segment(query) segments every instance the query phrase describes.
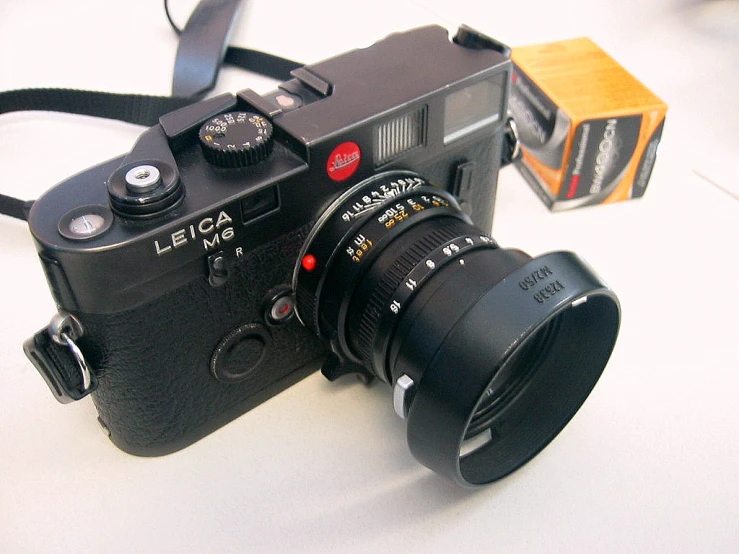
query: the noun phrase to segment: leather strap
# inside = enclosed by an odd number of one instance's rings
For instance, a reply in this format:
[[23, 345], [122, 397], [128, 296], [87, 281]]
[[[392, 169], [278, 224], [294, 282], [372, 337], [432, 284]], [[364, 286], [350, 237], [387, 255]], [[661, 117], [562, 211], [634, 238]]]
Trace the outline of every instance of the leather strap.
[[240, 7], [240, 0], [202, 0], [192, 13], [185, 28], [180, 35], [173, 76], [172, 95], [176, 97], [200, 98], [214, 88], [219, 69], [225, 56], [229, 37]]
[[33, 201], [25, 201], [12, 197], [0, 194], [0, 213], [22, 220], [27, 220], [28, 214], [33, 203]]
[[85, 397], [97, 388], [97, 377], [94, 371], [90, 373], [91, 382], [85, 387], [83, 375], [80, 371], [79, 363], [73, 352], [67, 347], [59, 344], [53, 340], [49, 327], [45, 327], [23, 343], [23, 348], [26, 355], [36, 368], [44, 379], [57, 400], [61, 403], [69, 403]]

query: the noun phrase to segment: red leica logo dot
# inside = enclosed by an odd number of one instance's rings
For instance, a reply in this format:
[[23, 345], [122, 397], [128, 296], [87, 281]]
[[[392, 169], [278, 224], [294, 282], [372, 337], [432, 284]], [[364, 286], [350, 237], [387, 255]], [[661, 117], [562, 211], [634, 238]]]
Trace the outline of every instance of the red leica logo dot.
[[342, 181], [347, 179], [355, 173], [359, 166], [361, 159], [361, 151], [358, 145], [353, 142], [346, 142], [337, 146], [328, 157], [326, 168], [329, 177], [335, 181]]

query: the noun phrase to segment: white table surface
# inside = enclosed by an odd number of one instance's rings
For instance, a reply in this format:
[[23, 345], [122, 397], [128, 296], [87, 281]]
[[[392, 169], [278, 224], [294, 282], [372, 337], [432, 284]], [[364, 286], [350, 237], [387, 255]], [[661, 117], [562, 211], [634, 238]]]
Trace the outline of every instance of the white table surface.
[[[363, 2], [308, 2], [255, 0], [248, 2], [231, 42], [310, 62], [370, 43], [391, 32], [433, 22], [453, 29], [463, 21], [514, 46], [589, 35], [670, 105], [652, 181], [643, 200], [558, 214], [549, 213], [512, 167], [502, 170], [493, 233], [498, 242], [535, 254], [569, 248], [586, 258], [618, 293], [623, 307], [622, 329], [614, 355], [589, 400], [558, 438], [527, 466], [497, 484], [470, 492], [420, 467], [407, 450], [404, 423], [393, 414], [390, 391], [380, 384], [368, 389], [352, 381], [330, 384], [318, 373], [187, 449], [163, 458], [141, 459], [122, 453], [100, 432], [91, 400], [64, 406], [56, 403], [20, 348], [23, 341], [49, 320], [54, 308], [25, 223], [0, 216], [0, 292], [4, 314], [0, 326], [0, 552], [739, 552], [739, 260], [736, 243], [739, 225], [739, 2], [538, 0], [528, 2], [405, 0]], [[0, 6], [0, 89], [51, 86], [167, 95], [176, 45], [159, 1], [4, 2]], [[142, 128], [115, 122], [48, 113], [17, 113], [0, 116], [0, 192], [32, 199], [67, 176], [127, 150]], [[217, 91], [270, 90], [275, 83], [232, 69], [222, 72]], [[194, 0], [171, 0], [174, 17], [184, 23]]]

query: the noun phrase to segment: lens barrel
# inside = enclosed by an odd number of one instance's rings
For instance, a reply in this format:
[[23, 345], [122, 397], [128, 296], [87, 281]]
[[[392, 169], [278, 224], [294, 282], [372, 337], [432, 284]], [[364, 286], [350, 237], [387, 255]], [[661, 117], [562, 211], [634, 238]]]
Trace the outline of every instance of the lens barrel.
[[[408, 443], [412, 453], [424, 465], [466, 486], [484, 485], [505, 476], [530, 460], [560, 432], [586, 399], [608, 361], [618, 333], [621, 312], [615, 294], [572, 252], [555, 252], [533, 259], [521, 251], [501, 248], [471, 223], [452, 196], [407, 171], [380, 174], [348, 190], [324, 212], [304, 245], [294, 276], [298, 314], [302, 322], [328, 340], [341, 363], [367, 371], [394, 387], [395, 410], [407, 420]], [[312, 264], [300, 264], [308, 256]]]

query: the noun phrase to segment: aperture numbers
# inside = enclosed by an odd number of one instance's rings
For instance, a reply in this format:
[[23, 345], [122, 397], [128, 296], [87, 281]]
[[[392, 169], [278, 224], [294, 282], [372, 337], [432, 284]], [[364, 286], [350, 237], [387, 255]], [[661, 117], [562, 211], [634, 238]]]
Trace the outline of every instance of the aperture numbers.
[[416, 291], [437, 269], [453, 260], [458, 259], [459, 264], [464, 265], [463, 254], [471, 249], [483, 247], [494, 247], [495, 243], [490, 237], [483, 235], [468, 235], [454, 239], [432, 251], [411, 270], [395, 291], [389, 300], [388, 306], [389, 314], [396, 316], [400, 313], [404, 305]]

